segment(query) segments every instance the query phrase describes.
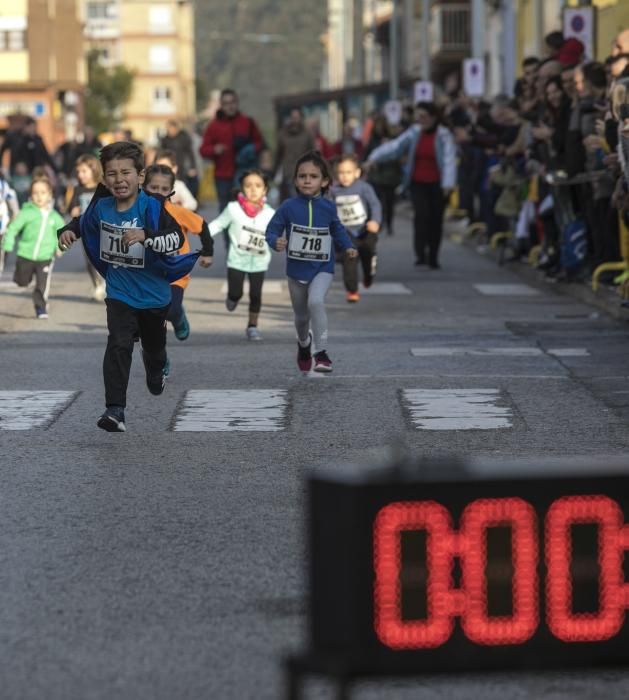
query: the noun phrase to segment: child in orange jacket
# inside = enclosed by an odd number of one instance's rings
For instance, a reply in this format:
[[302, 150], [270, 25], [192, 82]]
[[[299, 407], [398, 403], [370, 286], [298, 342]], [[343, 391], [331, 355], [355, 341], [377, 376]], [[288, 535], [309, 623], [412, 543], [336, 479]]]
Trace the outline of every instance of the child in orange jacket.
[[[213, 248], [213, 240], [209, 232], [207, 222], [197, 214], [181, 206], [173, 204], [169, 198], [173, 191], [175, 180], [175, 175], [171, 168], [165, 165], [153, 165], [147, 169], [143, 188], [148, 193], [166, 198], [165, 208], [180, 226], [185, 238], [185, 243], [178, 253], [183, 254], [190, 251], [189, 234], [200, 235], [202, 248], [199, 264], [206, 269], [212, 264]], [[172, 323], [176, 338], [182, 341], [188, 339], [190, 332], [190, 326], [183, 305], [184, 292], [188, 285], [191, 275], [187, 275], [171, 284], [172, 300], [166, 319]]]

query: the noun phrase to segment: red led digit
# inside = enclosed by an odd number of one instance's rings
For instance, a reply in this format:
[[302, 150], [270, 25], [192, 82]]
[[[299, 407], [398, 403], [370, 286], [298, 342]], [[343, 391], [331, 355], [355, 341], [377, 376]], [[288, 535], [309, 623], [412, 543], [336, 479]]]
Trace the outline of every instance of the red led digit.
[[[466, 636], [473, 642], [486, 645], [510, 645], [523, 643], [532, 637], [539, 623], [537, 570], [538, 552], [536, 526], [536, 513], [530, 504], [518, 498], [484, 499], [475, 501], [465, 508], [461, 522], [461, 542], [462, 588], [465, 592], [466, 604], [461, 623]], [[486, 569], [487, 563], [487, 528], [507, 525], [511, 530], [513, 576], [512, 581], [512, 616], [488, 616]]]
[[[601, 495], [563, 497], [554, 502], [547, 513], [545, 529], [547, 576], [546, 580], [547, 626], [556, 637], [567, 642], [585, 642], [606, 640], [617, 634], [624, 622], [625, 588], [623, 584], [622, 551], [624, 542], [623, 515], [621, 509], [613, 499]], [[571, 541], [571, 525], [593, 524], [598, 526], [599, 606], [598, 613], [574, 613], [572, 609]]]
[[[374, 524], [374, 558], [375, 576], [374, 599], [375, 629], [380, 642], [393, 649], [432, 648], [440, 646], [449, 639], [454, 625], [450, 607], [450, 597], [452, 560], [449, 543], [451, 534], [449, 513], [444, 507], [433, 501], [418, 502], [399, 502], [388, 505], [379, 512]], [[427, 620], [402, 620], [401, 607], [401, 554], [400, 533], [406, 530], [426, 530], [426, 549], [428, 576], [427, 585]]]

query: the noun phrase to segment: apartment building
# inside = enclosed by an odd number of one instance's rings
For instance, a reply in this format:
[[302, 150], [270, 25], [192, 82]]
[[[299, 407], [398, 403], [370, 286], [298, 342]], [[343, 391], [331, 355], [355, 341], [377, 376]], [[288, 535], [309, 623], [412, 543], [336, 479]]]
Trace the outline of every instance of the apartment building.
[[3, 68], [0, 78], [0, 123], [6, 128], [11, 121], [18, 121], [22, 115], [37, 118], [39, 131], [50, 150], [66, 139], [66, 134], [76, 130], [81, 120], [83, 97], [86, 78], [79, 0], [0, 0], [0, 61]]
[[124, 109], [122, 126], [131, 130], [135, 137], [149, 144], [154, 144], [167, 119], [173, 117], [186, 121], [195, 118], [195, 76], [193, 6], [191, 0], [88, 0], [85, 4], [85, 36], [89, 46], [99, 48], [105, 65], [123, 64], [136, 72], [131, 99]]

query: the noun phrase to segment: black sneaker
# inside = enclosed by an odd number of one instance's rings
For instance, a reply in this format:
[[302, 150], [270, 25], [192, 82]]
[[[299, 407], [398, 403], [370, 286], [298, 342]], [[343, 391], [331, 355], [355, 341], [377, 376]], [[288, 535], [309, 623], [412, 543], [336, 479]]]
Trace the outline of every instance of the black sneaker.
[[146, 373], [146, 382], [149, 392], [153, 395], [157, 396], [162, 394], [165, 386], [165, 380], [169, 373], [170, 367], [168, 359], [167, 359], [163, 369], [156, 373], [151, 371], [148, 366], [145, 352], [142, 350], [142, 357]]
[[326, 350], [323, 350], [315, 353], [314, 358], [315, 362], [314, 369], [315, 372], [324, 373], [328, 373], [332, 372], [332, 362], [327, 354]]
[[312, 333], [309, 333], [309, 340], [308, 345], [304, 347], [298, 342], [298, 349], [297, 362], [300, 370], [306, 373], [310, 372], [312, 365], [312, 355], [311, 351], [312, 345]]
[[100, 417], [97, 422], [98, 427], [108, 432], [124, 432], [126, 431], [124, 411], [122, 407], [109, 407]]

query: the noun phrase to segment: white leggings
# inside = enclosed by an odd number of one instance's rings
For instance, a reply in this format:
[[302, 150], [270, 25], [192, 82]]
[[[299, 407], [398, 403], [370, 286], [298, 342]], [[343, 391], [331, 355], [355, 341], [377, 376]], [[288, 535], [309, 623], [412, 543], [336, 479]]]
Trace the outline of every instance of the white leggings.
[[312, 326], [315, 347], [317, 351], [326, 349], [328, 336], [327, 317], [324, 301], [333, 279], [333, 274], [325, 272], [320, 272], [308, 283], [303, 283], [288, 277], [288, 286], [295, 317], [295, 323], [298, 339], [303, 342], [307, 342], [310, 326]]

